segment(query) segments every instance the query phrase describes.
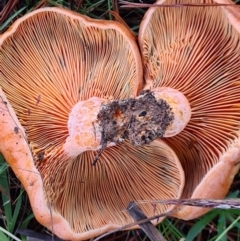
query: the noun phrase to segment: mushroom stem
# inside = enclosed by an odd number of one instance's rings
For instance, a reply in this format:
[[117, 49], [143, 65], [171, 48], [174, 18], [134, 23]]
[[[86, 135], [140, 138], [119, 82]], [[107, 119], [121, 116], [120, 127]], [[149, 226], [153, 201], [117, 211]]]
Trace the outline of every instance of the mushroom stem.
[[108, 101], [108, 100], [95, 97], [89, 99], [85, 101], [78, 102], [73, 108], [70, 114], [68, 122], [69, 135], [64, 146], [64, 150], [68, 156], [75, 157], [84, 151], [104, 149], [106, 147], [115, 145], [125, 140], [129, 140], [133, 145], [138, 146], [148, 144], [158, 138], [168, 137], [176, 135], [184, 129], [188, 122], [191, 116], [191, 108], [185, 96], [179, 91], [169, 88], [157, 88], [152, 91], [148, 90], [143, 90], [138, 97], [121, 100]]
[[175, 89], [167, 87], [157, 87], [159, 88], [154, 88], [153, 91], [155, 98], [165, 100], [171, 108], [171, 110], [174, 114], [174, 118], [170, 125], [168, 125], [165, 132], [164, 137], [170, 137], [174, 136], [178, 134], [185, 128], [189, 121], [191, 117], [191, 108], [188, 100], [183, 93]]

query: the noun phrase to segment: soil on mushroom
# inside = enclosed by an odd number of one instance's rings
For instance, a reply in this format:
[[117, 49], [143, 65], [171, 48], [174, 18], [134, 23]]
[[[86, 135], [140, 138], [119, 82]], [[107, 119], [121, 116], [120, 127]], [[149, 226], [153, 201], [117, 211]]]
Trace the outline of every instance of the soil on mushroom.
[[118, 143], [124, 140], [129, 139], [133, 145], [138, 146], [148, 144], [157, 138], [163, 137], [167, 127], [173, 122], [174, 116], [172, 112], [170, 107], [164, 99], [157, 100], [154, 96], [150, 91], [142, 91], [137, 99], [131, 98], [124, 100], [115, 100], [108, 104], [103, 105], [98, 115], [98, 122], [102, 129], [102, 146], [106, 147], [107, 143], [110, 142]]

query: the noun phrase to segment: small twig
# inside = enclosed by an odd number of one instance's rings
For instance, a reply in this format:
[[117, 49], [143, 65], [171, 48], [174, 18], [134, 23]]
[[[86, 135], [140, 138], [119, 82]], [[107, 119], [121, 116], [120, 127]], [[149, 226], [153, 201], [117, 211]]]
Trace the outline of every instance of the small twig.
[[113, 230], [102, 235], [93, 240], [94, 241], [98, 241], [107, 236], [119, 231], [125, 230], [130, 228], [136, 225], [140, 225], [155, 219], [158, 219], [162, 217], [166, 217], [171, 215], [172, 213], [176, 211], [177, 210], [172, 210], [174, 211], [170, 211], [156, 215], [152, 217], [148, 218], [138, 221], [134, 222], [129, 224]]
[[[138, 225], [140, 226], [140, 227], [145, 233], [151, 241], [166, 241], [166, 240], [153, 224], [149, 221], [148, 221], [143, 224]], [[137, 205], [133, 205], [135, 204], [134, 202], [130, 202], [127, 207], [127, 210], [128, 212], [134, 220], [135, 221], [139, 221], [147, 218], [147, 217]]]
[[82, 5], [84, 0], [75, 0], [75, 1], [77, 5], [77, 12], [81, 6]]
[[163, 204], [182, 205], [199, 207], [217, 209], [215, 208], [222, 209], [240, 209], [240, 199], [225, 199], [221, 200], [205, 199], [171, 199], [167, 200], [156, 200], [151, 201], [149, 200], [137, 202], [137, 204], [149, 202], [153, 204]]
[[119, 5], [118, 7], [118, 1], [116, 0], [112, 0], [113, 10], [115, 12], [119, 15], [119, 7], [118, 9]]
[[206, 4], [208, 3], [202, 4], [183, 4], [185, 3], [177, 4], [154, 4], [138, 3], [134, 3], [126, 1], [121, 1], [121, 0], [118, 2], [122, 5], [119, 7], [124, 8], [141, 8], [158, 7], [210, 7], [227, 6], [236, 7], [240, 7], [240, 6], [233, 3], [234, 4], [216, 4], [212, 3]]
[[[131, 208], [137, 204], [142, 203], [163, 204], [168, 204], [181, 205], [192, 206], [208, 208], [231, 209], [230, 208], [240, 209], [240, 199], [225, 199], [221, 200], [203, 199], [171, 199], [169, 200], [156, 200], [158, 201], [151, 200], [139, 201], [133, 204]], [[160, 215], [155, 215], [152, 217], [144, 219], [143, 220], [132, 223], [113, 230], [107, 233], [102, 235], [95, 239], [94, 240], [94, 241], [98, 241], [103, 238], [107, 236], [116, 232], [131, 228], [132, 227], [136, 225], [140, 225], [155, 219], [160, 219], [158, 218], [170, 216], [175, 212], [179, 210], [178, 208], [174, 209], [174, 210], [159, 214]]]
[[96, 166], [96, 164], [99, 158], [106, 147], [106, 145], [103, 145], [101, 149], [99, 150], [92, 163], [93, 166]]
[[3, 4], [5, 3], [0, 1], [0, 7], [4, 7], [3, 8], [0, 13], [1, 14], [0, 23], [1, 24], [5, 21], [7, 17], [11, 12], [11, 10], [12, 12], [17, 4], [18, 4], [19, 0], [11, 0], [13, 1], [9, 1], [5, 4]]

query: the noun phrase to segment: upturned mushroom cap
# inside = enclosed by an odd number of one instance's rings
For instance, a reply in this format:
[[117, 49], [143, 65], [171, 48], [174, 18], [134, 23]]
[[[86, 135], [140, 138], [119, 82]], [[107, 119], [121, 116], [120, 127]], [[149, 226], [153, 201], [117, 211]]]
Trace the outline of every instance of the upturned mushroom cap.
[[[185, 129], [176, 137], [164, 139], [169, 144], [179, 157], [186, 175], [186, 184], [182, 198], [223, 198], [228, 191], [234, 177], [239, 169], [240, 156], [240, 56], [239, 11], [230, 6], [233, 15], [225, 14], [225, 7], [179, 7], [163, 8], [159, 7], [149, 9], [144, 17], [140, 27], [139, 40], [143, 64], [146, 88], [169, 87], [180, 91], [188, 99], [192, 112], [190, 120]], [[192, 219], [205, 213], [208, 209], [189, 207], [183, 207], [175, 216], [184, 219]], [[183, 1], [179, 3], [214, 3], [209, 0], [201, 1], [193, 0]], [[168, 1], [158, 1], [157, 4], [174, 4], [179, 1], [170, 0]], [[215, 1], [221, 3], [230, 3], [227, 1]]]
[[[126, 212], [126, 208], [129, 202], [139, 200], [180, 198], [184, 184], [184, 174], [177, 156], [167, 144], [161, 141], [157, 140], [144, 147], [134, 147], [128, 141], [113, 147], [106, 148], [99, 158], [96, 166], [92, 166], [93, 158], [97, 155], [97, 151], [86, 151], [79, 155], [68, 152], [64, 148], [67, 139], [77, 126], [71, 116], [79, 116], [73, 111], [78, 103], [86, 103], [92, 100], [100, 100], [124, 99], [136, 96], [137, 92], [141, 89], [142, 71], [140, 55], [132, 34], [122, 25], [114, 22], [93, 20], [66, 10], [55, 8], [45, 8], [31, 13], [17, 20], [9, 30], [0, 37], [1, 74], [0, 79], [1, 90], [0, 113], [0, 150], [22, 183], [29, 196], [33, 211], [38, 221], [64, 240], [81, 240], [93, 237], [133, 221]], [[171, 210], [175, 207], [171, 205], [160, 205], [154, 208], [150, 203], [140, 206], [148, 216]], [[16, 134], [16, 126], [20, 131]], [[86, 137], [82, 134], [80, 140]], [[155, 224], [162, 220], [155, 220]]]

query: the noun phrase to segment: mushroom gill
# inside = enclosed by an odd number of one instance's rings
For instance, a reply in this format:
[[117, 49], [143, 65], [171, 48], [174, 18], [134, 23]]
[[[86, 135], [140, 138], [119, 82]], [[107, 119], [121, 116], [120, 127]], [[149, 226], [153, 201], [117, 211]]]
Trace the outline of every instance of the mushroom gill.
[[[164, 140], [176, 153], [182, 164], [187, 179], [182, 198], [221, 198], [225, 196], [235, 175], [239, 169], [240, 153], [240, 47], [240, 35], [231, 24], [221, 7], [202, 7], [166, 7], [150, 8], [145, 15], [140, 27], [139, 40], [142, 57], [146, 88], [169, 87], [182, 92], [189, 102], [192, 113], [189, 123], [181, 133], [174, 137]], [[175, 216], [185, 219], [194, 218], [204, 213], [206, 209], [201, 208], [185, 207]], [[209, 0], [168, 0], [156, 2], [162, 4], [190, 3], [194, 4], [201, 3], [215, 3]], [[236, 18], [240, 16], [239, 12]]]
[[[7, 109], [1, 109], [0, 116], [1, 124], [1, 138], [0, 150], [8, 162], [8, 156], [15, 154], [14, 145], [10, 145], [8, 138], [15, 128], [10, 117], [16, 114], [21, 126], [26, 130], [26, 142], [22, 151], [21, 161], [17, 161], [16, 154], [9, 162], [16, 174], [22, 182], [29, 196], [33, 211], [38, 221], [60, 237], [67, 240], [81, 240], [93, 237], [115, 228], [133, 221], [127, 214], [125, 209], [130, 201], [146, 199], [162, 199], [179, 198], [182, 192], [184, 183], [184, 174], [178, 159], [170, 147], [161, 141], [157, 140], [143, 147], [134, 147], [128, 141], [113, 147], [106, 148], [99, 158], [96, 166], [92, 165], [94, 158], [98, 153], [94, 151], [87, 151], [75, 156], [70, 154], [64, 149], [64, 145], [69, 135], [68, 122], [71, 111], [79, 102], [84, 103], [92, 98], [103, 99], [107, 102], [118, 99], [127, 99], [135, 96], [141, 88], [142, 74], [141, 60], [138, 48], [131, 32], [119, 23], [109, 21], [95, 20], [58, 8], [46, 8], [32, 12], [17, 20], [7, 32], [0, 37], [1, 71], [0, 82], [3, 99], [0, 106], [12, 105], [13, 110], [10, 114]], [[148, 216], [172, 210], [175, 206], [163, 205], [153, 208], [150, 202], [140, 206]], [[28, 143], [34, 160], [28, 156], [28, 161], [23, 158]], [[93, 133], [95, 127], [88, 121]], [[79, 139], [84, 139], [86, 135], [81, 135]], [[88, 117], [88, 111], [82, 117]], [[53, 213], [48, 209], [50, 204]], [[39, 172], [43, 180], [42, 184]], [[10, 127], [7, 123], [12, 123]]]
[[[56, 199], [56, 208], [69, 222], [74, 231], [83, 232], [111, 224], [116, 227], [124, 225], [133, 221], [126, 211], [127, 204], [132, 200], [152, 200], [159, 199], [176, 198], [179, 190], [183, 188], [182, 181], [183, 175], [181, 171], [181, 167], [177, 161], [177, 157], [169, 147], [160, 141], [155, 141], [148, 145], [141, 147], [135, 147], [127, 142], [122, 143], [116, 146], [106, 149], [99, 158], [97, 165], [93, 168], [92, 161], [97, 153], [91, 152], [85, 152], [72, 160], [63, 172], [56, 172], [54, 176], [54, 181], [59, 183], [64, 180], [64, 187]], [[157, 213], [162, 213], [173, 208], [169, 205], [153, 207], [150, 202], [140, 206], [147, 216], [152, 216]], [[154, 221], [155, 224], [159, 223], [162, 219]], [[85, 217], [84, 220], [78, 216]]]

